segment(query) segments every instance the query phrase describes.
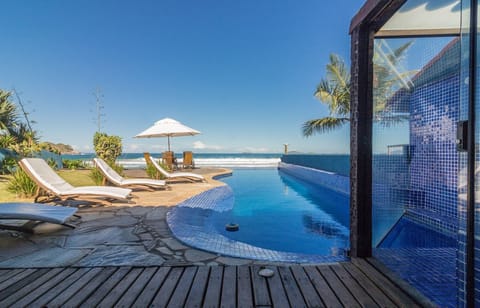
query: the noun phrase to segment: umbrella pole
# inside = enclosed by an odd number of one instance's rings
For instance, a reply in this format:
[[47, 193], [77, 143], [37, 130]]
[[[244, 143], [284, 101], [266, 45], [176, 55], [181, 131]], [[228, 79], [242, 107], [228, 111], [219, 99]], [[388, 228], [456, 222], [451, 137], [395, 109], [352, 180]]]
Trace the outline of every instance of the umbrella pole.
[[168, 150], [170, 153], [170, 136], [167, 136], [168, 142]]

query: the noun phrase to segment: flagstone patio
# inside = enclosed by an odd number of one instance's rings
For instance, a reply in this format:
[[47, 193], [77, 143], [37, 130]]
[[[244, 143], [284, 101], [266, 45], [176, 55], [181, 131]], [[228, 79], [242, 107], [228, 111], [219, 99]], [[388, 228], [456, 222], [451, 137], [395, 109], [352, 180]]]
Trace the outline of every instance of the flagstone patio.
[[[189, 247], [175, 239], [169, 229], [165, 219], [170, 207], [202, 192], [224, 184], [212, 177], [232, 173], [227, 169], [206, 169], [194, 169], [207, 178], [207, 183], [170, 183], [171, 189], [152, 192], [146, 191], [135, 191], [135, 204], [116, 203], [110, 206], [79, 206], [79, 219], [73, 218], [72, 222], [77, 228], [71, 229], [46, 223], [35, 228], [35, 233], [31, 234], [9, 231], [0, 231], [0, 268], [30, 268], [79, 266], [80, 267], [107, 266], [166, 266], [189, 265], [240, 265], [258, 263], [252, 260], [225, 257]], [[146, 176], [143, 170], [127, 170], [127, 175], [134, 177]]]

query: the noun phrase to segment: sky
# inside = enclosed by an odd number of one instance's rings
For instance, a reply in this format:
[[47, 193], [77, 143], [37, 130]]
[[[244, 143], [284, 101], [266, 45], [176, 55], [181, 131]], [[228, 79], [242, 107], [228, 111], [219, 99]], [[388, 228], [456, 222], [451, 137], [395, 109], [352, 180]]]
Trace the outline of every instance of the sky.
[[338, 54], [350, 64], [350, 38], [348, 32], [350, 21], [363, 4], [363, 0], [322, 1], [318, 0], [244, 0], [240, 1], [220, 0], [151, 0], [74, 0], [3, 0], [0, 27], [2, 46], [0, 50], [0, 89], [17, 90], [42, 141], [69, 144], [81, 152], [92, 152], [92, 140], [98, 125], [95, 92], [101, 93], [101, 132], [122, 137], [124, 152], [161, 152], [167, 148], [166, 138], [138, 139], [133, 137], [162, 118], [173, 118], [200, 131], [198, 136], [172, 138], [172, 149], [177, 152], [188, 150], [199, 152], [257, 152], [274, 153], [283, 152], [283, 143], [288, 143], [290, 151], [314, 153], [349, 153], [349, 127], [308, 138], [302, 136], [301, 129], [303, 121], [328, 116], [328, 109], [313, 96], [316, 86], [325, 74], [325, 67], [332, 52]]

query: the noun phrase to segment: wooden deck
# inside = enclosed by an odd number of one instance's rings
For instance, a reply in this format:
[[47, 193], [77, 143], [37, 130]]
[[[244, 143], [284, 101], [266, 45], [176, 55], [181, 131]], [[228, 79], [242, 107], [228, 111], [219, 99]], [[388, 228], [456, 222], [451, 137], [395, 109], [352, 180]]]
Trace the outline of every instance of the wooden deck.
[[267, 266], [276, 273], [272, 278], [263, 278], [257, 274], [261, 266], [245, 266], [133, 267], [56, 268], [36, 269], [18, 269], [0, 270], [0, 307], [22, 307], [26, 306], [39, 307], [73, 307], [77, 306], [92, 307], [132, 307], [316, 307], [378, 307], [417, 307], [427, 305], [398, 287], [395, 283], [382, 274], [366, 260], [360, 259], [350, 262], [316, 266]]

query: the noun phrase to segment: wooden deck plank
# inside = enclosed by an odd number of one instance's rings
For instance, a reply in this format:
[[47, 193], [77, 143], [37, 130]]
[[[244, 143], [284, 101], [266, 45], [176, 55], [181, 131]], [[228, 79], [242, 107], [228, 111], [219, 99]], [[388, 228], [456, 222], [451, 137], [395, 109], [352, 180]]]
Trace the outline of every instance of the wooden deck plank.
[[170, 267], [160, 267], [145, 287], [141, 294], [138, 297], [132, 306], [135, 307], [148, 307], [155, 295], [162, 285], [170, 270]]
[[44, 294], [54, 287], [66, 278], [73, 274], [77, 270], [72, 268], [66, 268], [42, 284], [40, 284], [35, 288], [32, 286], [27, 288], [28, 291], [26, 295], [12, 305], [12, 307], [24, 307]]
[[259, 266], [250, 267], [252, 283], [254, 299], [255, 306], [271, 306], [271, 302], [270, 298], [267, 284], [266, 279], [257, 273], [263, 268]]
[[292, 307], [305, 307], [307, 306], [300, 291], [293, 275], [289, 267], [279, 267], [278, 270], [288, 298], [289, 302]]
[[162, 286], [159, 290], [152, 302], [150, 307], [166, 307], [169, 301], [172, 294], [175, 289], [184, 269], [180, 267], [176, 267], [171, 269]]
[[326, 281], [315, 266], [305, 266], [305, 271], [310, 280], [318, 293], [324, 304], [328, 307], [341, 307], [342, 305], [339, 300]]
[[82, 307], [92, 307], [97, 306], [110, 291], [126, 276], [131, 269], [130, 267], [120, 267], [104, 282], [101, 285], [94, 293], [90, 295], [88, 299], [83, 303], [82, 302]]
[[407, 282], [399, 277], [398, 274], [393, 271], [378, 260], [374, 258], [367, 258], [366, 261], [371, 264], [373, 268], [380, 272], [389, 279], [397, 286], [406, 294], [414, 300], [419, 306], [424, 307], [437, 307], [438, 305], [433, 302], [422, 293]]
[[27, 269], [23, 271], [22, 271], [15, 275], [10, 277], [9, 279], [4, 281], [1, 283], [0, 284], [0, 291], [2, 291], [6, 289], [12, 285], [20, 281], [26, 277], [33, 274], [36, 270], [37, 269]]
[[127, 290], [120, 298], [115, 305], [121, 307], [131, 307], [139, 295], [143, 290], [157, 270], [157, 267], [146, 267], [140, 274], [132, 284]]
[[68, 300], [64, 305], [66, 307], [76, 307], [80, 306], [82, 302], [90, 298], [90, 296], [115, 272], [116, 268], [112, 267], [108, 267], [106, 268], [102, 268], [101, 272], [97, 274], [94, 278], [85, 285]]
[[236, 298], [237, 291], [236, 293], [237, 277], [237, 270], [235, 266], [227, 266], [224, 268], [223, 285], [221, 294], [220, 307], [228, 308], [232, 308], [236, 307]]
[[47, 270], [47, 272], [40, 277], [28, 284], [23, 287], [18, 289], [17, 291], [1, 301], [0, 302], [0, 307], [6, 307], [11, 305], [17, 302], [22, 298], [30, 293], [31, 291], [36, 289], [48, 281], [63, 270], [63, 268], [55, 268], [51, 270]]
[[347, 307], [361, 307], [352, 295], [335, 274], [330, 268], [329, 266], [318, 266], [317, 268], [329, 285], [343, 305]]
[[115, 304], [137, 278], [143, 270], [142, 268], [132, 268], [110, 291], [100, 302], [97, 307], [111, 307], [115, 305]]
[[204, 300], [203, 307], [218, 307], [220, 302], [221, 291], [223, 275], [223, 267], [217, 266], [211, 268], [210, 272], [210, 276], [208, 282]]
[[180, 279], [174, 292], [171, 297], [169, 302], [168, 307], [176, 307], [180, 308], [183, 307], [190, 290], [193, 281], [197, 270], [197, 268], [192, 266], [193, 267], [186, 267]]
[[64, 290], [66, 289], [72, 284], [79, 279], [85, 274], [91, 270], [91, 268], [80, 268], [75, 270], [72, 274], [63, 277], [63, 279], [58, 283], [41, 296], [28, 305], [34, 307], [43, 307], [52, 300], [56, 297]]
[[348, 289], [350, 292], [361, 305], [363, 307], [373, 307], [377, 305], [375, 302], [365, 291], [349, 273], [339, 264], [335, 264], [330, 266], [330, 267]]
[[22, 272], [26, 270], [27, 269], [15, 269], [11, 270], [1, 270], [6, 272], [3, 272], [2, 276], [0, 276], [0, 283], [2, 283], [7, 280], [16, 275], [17, 275]]
[[301, 292], [306, 303], [308, 307], [325, 307], [319, 295], [316, 291], [311, 280], [305, 272], [303, 266], [291, 266], [291, 270], [299, 288], [300, 292]]
[[290, 307], [286, 293], [277, 267], [273, 267], [271, 268], [274, 272], [274, 276], [267, 278], [267, 282], [270, 292], [273, 307], [286, 308]]
[[341, 264], [357, 281], [372, 297], [379, 306], [386, 307], [391, 307], [395, 306], [393, 302], [362, 272], [354, 265], [346, 262]]
[[0, 289], [0, 307], [51, 306], [75, 306], [90, 307], [94, 306], [173, 307], [300, 307], [377, 306], [386, 307], [395, 306], [414, 307], [423, 306], [414, 294], [402, 290], [398, 281], [385, 275], [382, 270], [364, 259], [353, 259], [353, 263], [347, 262], [327, 265], [309, 266], [292, 265], [272, 268], [276, 274], [272, 277], [265, 278], [258, 275], [261, 266], [221, 266], [209, 267], [205, 266], [179, 267], [145, 267], [133, 268], [127, 267], [67, 268], [13, 270], [3, 271], [3, 275], [11, 277], [11, 281], [3, 280], [4, 289]]
[[210, 271], [210, 267], [206, 266], [201, 266], [203, 267], [199, 267], [194, 279], [191, 289], [186, 300], [185, 307], [201, 307], [202, 305], [205, 292], [209, 276]]
[[48, 306], [57, 307], [61, 306], [73, 296], [84, 286], [90, 282], [94, 277], [102, 271], [102, 268], [92, 268], [81, 277], [64, 290], [48, 303]]
[[19, 290], [33, 282], [37, 279], [41, 277], [43, 275], [48, 272], [48, 269], [39, 269], [24, 277], [23, 279], [19, 280], [13, 284], [12, 284], [8, 287], [0, 291], [0, 299], [2, 300], [17, 292]]
[[252, 286], [249, 267], [243, 266], [237, 267], [237, 287], [238, 285], [237, 296], [238, 296], [237, 301], [238, 307], [242, 308], [244, 307], [246, 308], [253, 307], [253, 297]]
[[400, 289], [396, 286], [387, 278], [382, 274], [380, 273], [365, 260], [364, 259], [352, 258], [352, 263], [364, 273], [374, 281], [374, 282], [389, 298], [393, 300], [396, 305], [403, 306], [414, 307], [418, 307], [414, 300], [405, 293], [400, 291]]

